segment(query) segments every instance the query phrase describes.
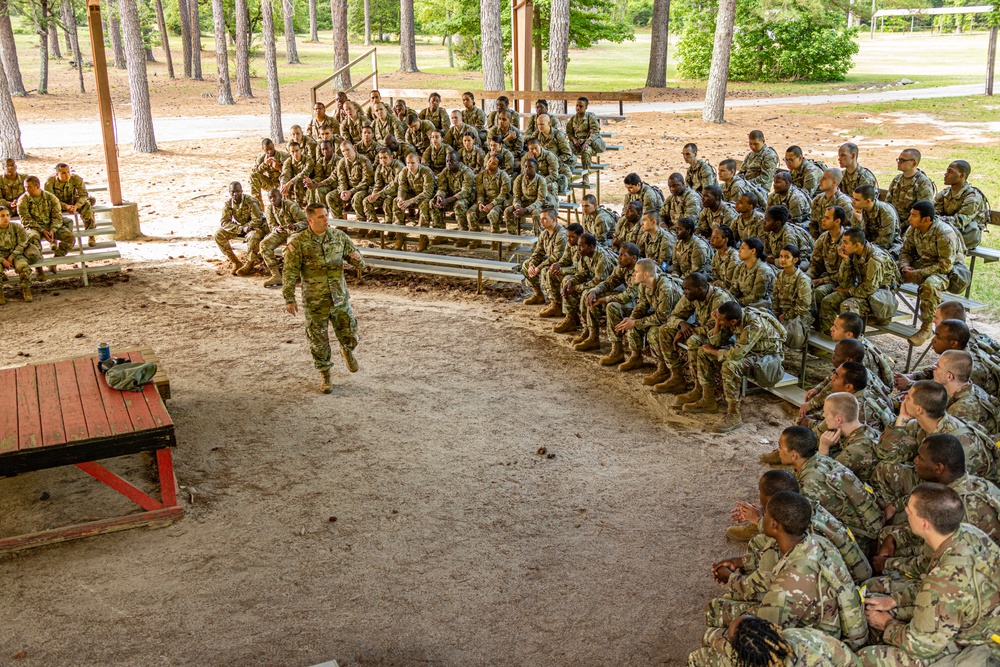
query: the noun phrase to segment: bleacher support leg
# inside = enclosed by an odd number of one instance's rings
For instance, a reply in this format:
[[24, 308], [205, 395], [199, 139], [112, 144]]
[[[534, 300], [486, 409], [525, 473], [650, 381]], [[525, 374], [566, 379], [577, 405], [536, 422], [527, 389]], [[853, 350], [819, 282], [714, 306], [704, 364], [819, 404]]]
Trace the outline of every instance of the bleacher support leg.
[[965, 298], [970, 298], [971, 289], [973, 282], [975, 265], [977, 257], [972, 254], [970, 262], [970, 279], [969, 283], [965, 292]]
[[477, 268], [477, 294], [482, 294], [483, 290], [483, 285], [482, 268]]

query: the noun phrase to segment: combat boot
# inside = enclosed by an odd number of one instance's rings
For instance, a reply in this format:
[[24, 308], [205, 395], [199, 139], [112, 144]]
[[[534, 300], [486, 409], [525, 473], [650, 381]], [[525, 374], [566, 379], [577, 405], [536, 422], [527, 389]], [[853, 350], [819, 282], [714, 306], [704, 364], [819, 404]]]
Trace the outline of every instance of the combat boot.
[[647, 365], [640, 352], [635, 352], [633, 351], [623, 363], [618, 366], [618, 370], [624, 372], [643, 368]]
[[575, 346], [576, 345], [588, 339], [590, 335], [590, 328], [585, 326], [582, 330], [580, 334], [575, 337], [571, 340], [571, 345]]
[[525, 305], [534, 305], [545, 304], [546, 300], [540, 288], [534, 287], [534, 292], [532, 296], [527, 298], [524, 302]]
[[757, 523], [746, 523], [743, 524], [731, 526], [726, 529], [726, 533], [727, 537], [737, 541], [747, 542], [754, 538], [759, 532]]
[[687, 390], [687, 384], [683, 374], [682, 367], [679, 365], [671, 368], [672, 373], [670, 379], [654, 386], [653, 390], [658, 393], [669, 393], [677, 395], [682, 394]]
[[728, 433], [737, 429], [743, 425], [739, 405], [732, 405], [728, 408], [727, 413], [721, 422], [715, 429], [715, 433]]
[[427, 236], [420, 236], [418, 241], [417, 252], [421, 252], [427, 249], [429, 245], [429, 240]]
[[774, 449], [773, 451], [767, 454], [761, 455], [759, 458], [759, 463], [767, 465], [782, 465], [780, 454], [778, 449]]
[[92, 235], [88, 237], [88, 246], [93, 248], [96, 244], [96, 237]]
[[611, 350], [608, 355], [601, 358], [599, 363], [603, 366], [614, 366], [623, 362], [625, 358], [622, 345], [620, 341], [613, 341]]
[[683, 403], [682, 411], [686, 413], [697, 414], [703, 413], [714, 414], [718, 412], [718, 405], [714, 393], [708, 390], [704, 390], [700, 401]]
[[253, 262], [248, 261], [235, 271], [235, 275], [243, 277], [249, 276], [253, 271], [255, 267]]
[[320, 387], [320, 392], [324, 394], [328, 394], [332, 393], [332, 384], [330, 374], [330, 370], [321, 371], [322, 380]]
[[686, 393], [678, 395], [676, 401], [677, 406], [681, 407], [685, 404], [700, 401], [703, 395], [703, 390], [700, 384], [696, 383], [693, 389]]
[[469, 250], [474, 250], [478, 249], [482, 245], [480, 241], [476, 240], [474, 240], [469, 242], [468, 247]]
[[457, 239], [454, 244], [456, 248], [467, 248], [470, 244], [469, 240], [465, 239]]
[[282, 277], [280, 273], [276, 270], [272, 270], [271, 276], [262, 285], [267, 288], [278, 286], [282, 285]]
[[601, 346], [598, 330], [594, 329], [590, 329], [586, 339], [574, 345], [574, 349], [579, 352], [583, 352], [596, 350], [600, 350]]
[[401, 234], [397, 234], [395, 241], [392, 247], [393, 250], [399, 250], [404, 249], [405, 237]]
[[658, 360], [657, 367], [653, 373], [643, 378], [642, 383], [645, 386], [652, 386], [660, 383], [669, 378], [670, 372], [664, 360]]
[[353, 354], [353, 351], [345, 348], [341, 348], [341, 352], [349, 371], [353, 373], [357, 372], [359, 370], [359, 366], [357, 361]]
[[[30, 285], [22, 285], [22, 290], [23, 300], [26, 302], [32, 302], [33, 298]], [[0, 296], [0, 299], [2, 299], [2, 296]]]
[[231, 275], [236, 275], [242, 264], [237, 257], [234, 252], [230, 249], [228, 252], [224, 252], [224, 254], [231, 263], [232, 266], [231, 271]]
[[546, 308], [539, 312], [539, 317], [545, 318], [556, 317], [562, 313], [562, 304], [556, 301], [552, 301]]
[[5, 298], [3, 292], [2, 284], [0, 284], [0, 305], [4, 305], [5, 303]]
[[553, 331], [556, 333], [568, 333], [574, 331], [579, 327], [580, 323], [578, 315], [574, 313], [570, 313], [559, 323], [553, 327]]
[[915, 347], [919, 347], [928, 341], [933, 335], [932, 326], [932, 322], [925, 322], [917, 332], [908, 338], [908, 342]]

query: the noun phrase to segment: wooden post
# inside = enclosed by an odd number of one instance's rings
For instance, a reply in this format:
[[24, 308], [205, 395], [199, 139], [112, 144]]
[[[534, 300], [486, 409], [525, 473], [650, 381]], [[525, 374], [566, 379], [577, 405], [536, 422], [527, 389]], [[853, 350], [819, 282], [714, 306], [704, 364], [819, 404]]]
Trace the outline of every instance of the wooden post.
[[987, 58], [987, 70], [985, 94], [988, 96], [993, 96], [993, 85], [995, 76], [996, 64], [996, 59], [998, 36], [998, 26], [993, 26], [990, 30], [989, 44]]
[[107, 71], [107, 61], [105, 52], [101, 18], [100, 0], [87, 0], [88, 20], [101, 124], [104, 151], [108, 180], [108, 191], [112, 204], [117, 206], [122, 204], [122, 198], [115, 132]]
[[[513, 91], [532, 91], [532, 68], [533, 46], [532, 40], [533, 20], [533, 0], [512, 0], [512, 36], [513, 58]], [[520, 114], [523, 110], [520, 100], [514, 98], [514, 107]]]

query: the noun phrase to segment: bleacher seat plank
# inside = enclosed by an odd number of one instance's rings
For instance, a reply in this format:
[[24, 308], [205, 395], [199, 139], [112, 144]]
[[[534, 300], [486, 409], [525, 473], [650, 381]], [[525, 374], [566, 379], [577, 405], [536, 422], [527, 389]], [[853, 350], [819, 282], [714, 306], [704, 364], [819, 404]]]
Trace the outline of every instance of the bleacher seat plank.
[[99, 252], [73, 252], [61, 257], [52, 257], [40, 260], [31, 265], [33, 267], [40, 267], [57, 266], [61, 264], [88, 263], [106, 260], [111, 260], [120, 258], [120, 252], [116, 249]]
[[519, 268], [520, 264], [478, 258], [474, 257], [458, 256], [421, 252], [421, 253], [378, 248], [359, 248], [359, 252], [366, 258], [371, 257], [376, 258], [427, 263], [436, 263], [449, 266], [461, 266], [484, 269], [497, 272], [508, 271], [513, 271]]
[[[943, 300], [953, 300], [961, 302], [969, 312], [976, 312], [987, 308], [987, 304], [949, 293], [946, 292], [943, 296]], [[908, 295], [913, 296], [917, 295], [918, 286], [912, 283], [906, 283], [900, 287], [900, 291]]]
[[[33, 282], [35, 283], [79, 277], [84, 275], [83, 269], [79, 268], [63, 270], [55, 274], [46, 273], [43, 278], [39, 278], [37, 275], [33, 277]], [[117, 264], [107, 264], [109, 265], [88, 266], [85, 273], [89, 276], [121, 272], [121, 266]], [[19, 284], [20, 280], [19, 276], [16, 275], [7, 277], [7, 282], [13, 285]], [[31, 267], [40, 266], [36, 264]]]
[[[480, 278], [480, 271], [475, 269], [449, 266], [434, 265], [388, 260], [373, 259], [366, 261], [367, 267], [375, 269], [386, 269], [412, 272], [417, 273], [474, 279]], [[520, 283], [523, 278], [520, 274], [506, 273], [491, 271], [481, 271], [481, 279], [502, 282], [509, 282]]]
[[805, 403], [806, 390], [793, 383], [792, 384], [772, 387], [767, 389], [768, 392], [784, 400], [797, 407], [799, 407]]

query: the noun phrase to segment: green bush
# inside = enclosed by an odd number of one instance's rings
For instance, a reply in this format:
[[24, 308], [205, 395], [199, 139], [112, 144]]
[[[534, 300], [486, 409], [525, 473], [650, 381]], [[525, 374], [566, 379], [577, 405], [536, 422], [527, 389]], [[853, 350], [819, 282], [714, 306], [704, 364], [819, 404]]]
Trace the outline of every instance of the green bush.
[[626, 18], [631, 25], [638, 27], [648, 27], [651, 21], [653, 12], [653, 0], [628, 0], [626, 12]]

